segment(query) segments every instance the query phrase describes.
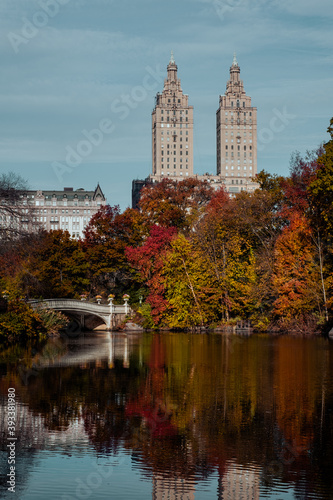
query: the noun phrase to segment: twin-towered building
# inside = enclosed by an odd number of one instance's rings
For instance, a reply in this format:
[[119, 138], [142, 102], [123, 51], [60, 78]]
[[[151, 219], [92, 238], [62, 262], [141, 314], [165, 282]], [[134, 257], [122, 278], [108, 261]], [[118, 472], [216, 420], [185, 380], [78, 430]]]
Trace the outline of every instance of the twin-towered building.
[[183, 93], [180, 80], [177, 74], [177, 67], [172, 53], [167, 69], [167, 75], [162, 93], [157, 93], [155, 107], [152, 113], [152, 174], [145, 180], [134, 180], [132, 187], [132, 205], [136, 207], [139, 197], [141, 188], [146, 184], [160, 181], [164, 178], [171, 178], [175, 180], [181, 180], [187, 177], [194, 177], [207, 180], [218, 186], [223, 184], [229, 192], [234, 193], [242, 190], [249, 191], [254, 191], [259, 185], [252, 180], [257, 172], [257, 109], [252, 106], [251, 99], [245, 92], [243, 82], [240, 78], [240, 69], [235, 55], [230, 70], [230, 78], [227, 85], [225, 94], [220, 96], [216, 118], [217, 166], [216, 175], [200, 175], [194, 174], [193, 165], [193, 106], [189, 104], [189, 96]]
[[[167, 69], [167, 75], [162, 92], [156, 95], [156, 102], [152, 115], [152, 172], [146, 180], [134, 180], [132, 186], [132, 206], [136, 207], [143, 185], [159, 182], [164, 178], [171, 178], [178, 181], [186, 178], [193, 177], [211, 182], [216, 187], [223, 185], [229, 193], [236, 193], [242, 191], [254, 191], [259, 185], [251, 179], [257, 174], [257, 109], [251, 105], [251, 97], [247, 96], [240, 75], [240, 69], [235, 55], [230, 70], [230, 78], [227, 84], [225, 94], [219, 97], [219, 106], [216, 116], [217, 167], [215, 175], [194, 175], [193, 164], [193, 106], [189, 104], [188, 95], [184, 94], [177, 73], [178, 69], [172, 53]], [[94, 192], [81, 189], [66, 188], [62, 191], [26, 191], [21, 194], [20, 210], [16, 215], [0, 209], [0, 233], [25, 230], [29, 232], [31, 224], [43, 227], [47, 230], [68, 230], [73, 239], [83, 237], [83, 232], [92, 217], [106, 201], [99, 184]]]

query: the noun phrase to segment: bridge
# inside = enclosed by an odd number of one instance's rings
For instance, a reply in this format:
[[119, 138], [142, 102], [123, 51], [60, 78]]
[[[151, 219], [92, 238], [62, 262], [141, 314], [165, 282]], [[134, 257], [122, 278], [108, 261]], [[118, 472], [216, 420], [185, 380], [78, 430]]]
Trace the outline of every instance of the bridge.
[[72, 299], [46, 299], [44, 300], [31, 300], [29, 303], [33, 309], [44, 308], [51, 309], [59, 311], [63, 313], [76, 323], [83, 329], [93, 330], [95, 328], [103, 324], [106, 326], [106, 330], [111, 330], [117, 328], [118, 325], [125, 320], [126, 316], [131, 315], [132, 311], [126, 300], [123, 305], [115, 305], [111, 300], [109, 304], [100, 304]]

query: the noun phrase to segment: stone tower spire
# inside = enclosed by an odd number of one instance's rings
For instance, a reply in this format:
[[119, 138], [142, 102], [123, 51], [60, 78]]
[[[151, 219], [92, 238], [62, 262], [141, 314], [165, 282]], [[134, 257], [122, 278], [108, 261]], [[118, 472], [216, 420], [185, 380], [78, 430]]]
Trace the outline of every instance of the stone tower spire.
[[188, 95], [183, 93], [180, 80], [177, 75], [177, 67], [174, 56], [172, 51], [171, 56], [167, 68], [167, 77], [164, 82], [163, 92], [156, 95], [156, 104], [152, 114], [152, 143], [153, 169], [151, 177], [154, 181], [158, 181], [166, 177], [171, 177], [177, 180], [187, 177], [193, 176], [193, 106], [188, 105]]
[[219, 103], [219, 108], [217, 111], [217, 174], [226, 179], [231, 179], [232, 184], [244, 184], [257, 173], [257, 109], [251, 105], [251, 97], [247, 96], [244, 87], [243, 82], [240, 78], [240, 68], [234, 53], [233, 61], [230, 70], [230, 78], [227, 83], [225, 94], [220, 96]]

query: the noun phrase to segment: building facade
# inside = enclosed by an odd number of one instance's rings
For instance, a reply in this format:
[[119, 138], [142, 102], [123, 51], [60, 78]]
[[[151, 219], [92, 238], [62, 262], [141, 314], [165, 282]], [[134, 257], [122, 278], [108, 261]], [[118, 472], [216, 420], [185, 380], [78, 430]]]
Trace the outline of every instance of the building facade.
[[132, 207], [137, 208], [142, 188], [169, 177], [177, 180], [181, 180], [187, 177], [194, 177], [200, 180], [210, 182], [215, 189], [224, 187], [227, 192], [234, 194], [242, 191], [254, 192], [260, 185], [252, 180], [257, 173], [257, 108], [252, 106], [251, 99], [245, 92], [243, 82], [240, 78], [240, 69], [235, 54], [230, 70], [230, 78], [227, 83], [225, 95], [219, 97], [219, 107], [216, 114], [217, 160], [217, 166], [216, 175], [206, 174], [202, 175], [194, 174], [193, 167], [193, 106], [188, 105], [188, 95], [183, 94], [177, 74], [177, 67], [172, 53], [167, 69], [167, 79], [165, 80], [163, 92], [156, 95], [156, 103], [152, 115], [152, 173], [144, 180], [137, 179], [132, 181]]
[[167, 68], [167, 77], [164, 83], [164, 90], [156, 95], [156, 100], [155, 107], [152, 113], [152, 175], [150, 176], [152, 180], [159, 181], [166, 177], [171, 177], [180, 179], [193, 176], [193, 106], [188, 105], [188, 95], [184, 94], [181, 88], [181, 82], [177, 75], [177, 65], [171, 52], [171, 58]]
[[[87, 191], [82, 188], [75, 190], [71, 187], [66, 188], [62, 191], [44, 191], [40, 190], [34, 191], [26, 191], [21, 194], [21, 206], [24, 214], [33, 211], [30, 219], [34, 227], [38, 226], [42, 227], [48, 231], [53, 230], [59, 230], [68, 231], [72, 238], [78, 239], [83, 237], [83, 232], [92, 217], [102, 206], [106, 204], [106, 199], [99, 185], [99, 183], [94, 191]], [[29, 231], [28, 224], [23, 222], [22, 229]]]
[[216, 125], [217, 139], [217, 175], [227, 179], [233, 178], [247, 182], [257, 173], [257, 108], [253, 107], [251, 103], [251, 97], [247, 96], [245, 92], [243, 82], [240, 78], [240, 69], [235, 54], [230, 71], [230, 78], [227, 84], [225, 95], [219, 97], [219, 108], [217, 111], [217, 121]]

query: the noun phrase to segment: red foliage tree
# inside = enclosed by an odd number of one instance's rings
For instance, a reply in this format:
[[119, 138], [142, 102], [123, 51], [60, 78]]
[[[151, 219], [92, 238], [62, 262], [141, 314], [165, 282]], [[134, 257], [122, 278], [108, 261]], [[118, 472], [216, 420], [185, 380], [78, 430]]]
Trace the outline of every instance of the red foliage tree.
[[142, 281], [148, 288], [149, 292], [147, 300], [151, 307], [151, 313], [155, 324], [158, 324], [167, 306], [167, 302], [164, 295], [165, 291], [165, 287], [162, 275], [162, 271], [164, 263], [164, 257], [167, 251], [170, 247], [170, 243], [177, 233], [176, 228], [172, 227], [166, 228], [159, 226], [152, 226], [149, 236], [146, 240], [143, 245], [137, 248], [130, 247], [126, 249], [126, 255], [130, 263], [139, 271]]

